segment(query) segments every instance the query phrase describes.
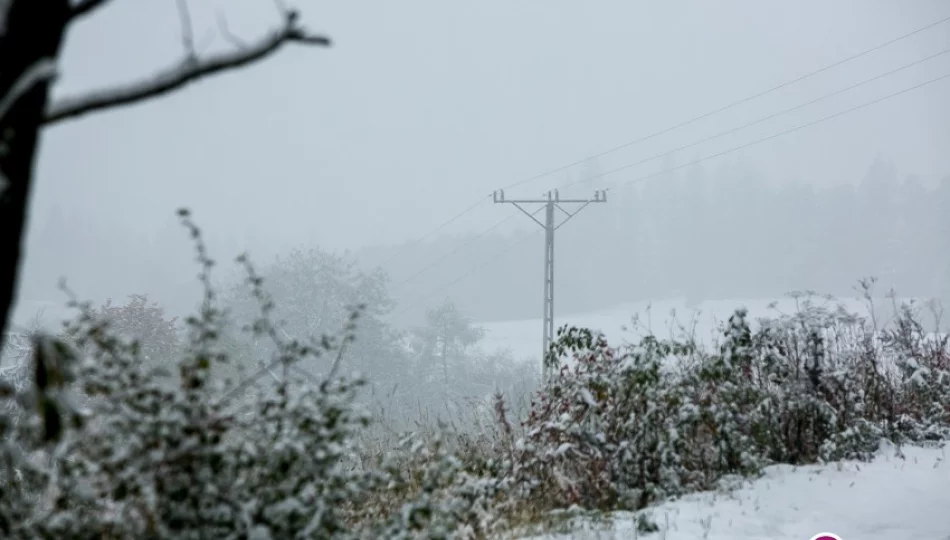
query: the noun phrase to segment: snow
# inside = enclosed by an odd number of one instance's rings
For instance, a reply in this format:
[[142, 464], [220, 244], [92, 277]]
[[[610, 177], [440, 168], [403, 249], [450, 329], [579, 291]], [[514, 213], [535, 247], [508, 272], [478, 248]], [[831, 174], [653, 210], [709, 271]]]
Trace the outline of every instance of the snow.
[[834, 533], [844, 540], [950, 540], [950, 467], [945, 450], [910, 447], [901, 448], [904, 458], [897, 457], [894, 447], [887, 446], [872, 463], [860, 464], [855, 462], [803, 467], [777, 466], [767, 469], [765, 476], [734, 491], [696, 494], [652, 508], [652, 518], [661, 531], [648, 534], [636, 532], [633, 517], [628, 514], [614, 515], [611, 525], [580, 524], [575, 533], [540, 536], [537, 540], [624, 538], [675, 540], [707, 539], [712, 540], [807, 540], [822, 532]]
[[[663, 338], [680, 335], [680, 327], [693, 332], [698, 342], [709, 344], [721, 324], [739, 307], [747, 308], [750, 322], [762, 317], [795, 312], [797, 300], [786, 297], [777, 299], [741, 298], [709, 301], [688, 308], [685, 300], [664, 300], [660, 301], [622, 304], [602, 311], [574, 314], [555, 314], [555, 328], [567, 324], [598, 330], [604, 333], [610, 343], [635, 340], [643, 332], [633, 328], [632, 317], [639, 315], [639, 326], [650, 328], [658, 337]], [[540, 356], [542, 325], [540, 319], [482, 322], [476, 324], [486, 330], [484, 345], [487, 350], [508, 349], [517, 360], [536, 359]], [[864, 314], [868, 311], [864, 300], [855, 298], [844, 298], [830, 303], [820, 299], [813, 300], [817, 305], [827, 305], [829, 309], [841, 303], [850, 312]], [[882, 298], [874, 300], [878, 306], [890, 306], [891, 300]]]

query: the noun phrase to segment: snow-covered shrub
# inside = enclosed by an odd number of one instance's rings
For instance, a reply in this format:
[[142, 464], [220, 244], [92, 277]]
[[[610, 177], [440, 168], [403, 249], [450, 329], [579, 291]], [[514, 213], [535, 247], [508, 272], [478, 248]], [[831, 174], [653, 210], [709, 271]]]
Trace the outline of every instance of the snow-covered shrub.
[[792, 463], [871, 457], [883, 436], [897, 443], [946, 440], [950, 434], [950, 366], [946, 360], [950, 351], [946, 337], [935, 337], [925, 332], [920, 323], [919, 310], [909, 302], [895, 307], [896, 318], [886, 327], [877, 329], [873, 319], [849, 313], [841, 308], [829, 309], [805, 300], [795, 314], [761, 321], [761, 327], [755, 336], [758, 359], [755, 363], [754, 383], [768, 392], [769, 402], [761, 411], [762, 417], [773, 418], [768, 456], [772, 461]]
[[76, 403], [72, 386], [76, 378], [76, 359], [71, 350], [60, 341], [37, 331], [30, 338], [31, 344], [26, 350], [29, 357], [18, 362], [16, 380], [0, 380], [0, 443], [0, 538], [38, 537], [22, 533], [24, 527], [33, 524], [40, 517], [36, 509], [49, 509], [49, 500], [44, 491], [55, 475], [47, 466], [47, 462], [68, 434], [68, 429], [82, 427], [85, 418]]
[[[19, 333], [7, 333], [3, 348], [0, 352], [0, 384], [4, 389], [5, 397], [11, 397], [26, 390], [29, 379], [29, 366], [33, 351], [31, 336]], [[3, 405], [3, 420], [9, 422], [16, 423], [21, 415], [21, 407], [15, 400], [5, 399]]]
[[663, 368], [663, 363], [670, 355], [687, 353], [685, 345], [648, 338], [635, 347], [611, 348], [603, 337], [585, 329], [563, 328], [553, 348], [557, 355], [570, 352], [574, 360], [573, 367], [563, 365], [538, 393], [523, 427], [525, 436], [510, 444], [510, 470], [520, 495], [547, 507], [577, 505], [588, 508], [639, 508], [656, 499], [702, 488], [702, 475], [684, 466], [683, 459], [690, 453], [689, 438], [683, 436], [682, 429], [695, 429], [699, 421], [699, 410], [686, 397], [674, 374]]
[[950, 435], [950, 375], [947, 337], [931, 337], [919, 326], [917, 314], [906, 305], [889, 329], [879, 330], [867, 318], [803, 301], [796, 313], [760, 320], [754, 331], [743, 309], [737, 310], [723, 327], [717, 351], [703, 352], [689, 339], [680, 342], [648, 336], [635, 345], [609, 346], [604, 337], [583, 329], [563, 327], [549, 357], [558, 369], [537, 393], [519, 436], [514, 435], [500, 399], [497, 408], [505, 443], [494, 450], [512, 484], [511, 494], [547, 509], [575, 505], [590, 509], [639, 509], [657, 500], [713, 487], [726, 475], [754, 475], [770, 463], [800, 464], [843, 459], [870, 459], [884, 437], [896, 442], [945, 441]]
[[866, 388], [880, 382], [879, 373], [873, 369], [859, 343], [849, 340], [855, 319], [851, 315], [817, 306], [806, 301], [795, 314], [760, 321], [760, 328], [754, 335], [749, 375], [750, 383], [763, 395], [760, 405], [754, 412], [755, 436], [765, 456], [771, 462], [799, 464], [825, 460], [870, 458], [883, 434], [880, 417], [871, 413], [866, 400]]
[[[883, 436], [900, 443], [942, 441], [950, 434], [950, 370], [947, 338], [925, 333], [912, 306], [905, 307], [892, 326], [879, 330], [871, 320], [805, 303], [797, 313], [751, 323], [742, 309], [730, 318], [715, 349], [705, 351], [690, 340], [661, 340], [651, 335], [636, 343], [610, 347], [604, 337], [583, 329], [562, 328], [552, 350], [555, 376], [541, 385], [525, 415], [509, 412], [507, 397], [497, 391], [492, 408], [482, 396], [466, 426], [440, 426], [442, 418], [409, 419], [368, 432], [371, 414], [361, 405], [362, 378], [341, 376], [341, 349], [353, 342], [359, 308], [346, 323], [343, 337], [296, 340], [272, 323], [274, 303], [261, 286], [262, 280], [245, 260], [249, 287], [261, 312], [248, 328], [251, 344], [267, 340], [276, 381], [247, 398], [244, 385], [217, 379], [215, 367], [232, 361], [227, 322], [208, 277], [211, 266], [197, 230], [184, 216], [197, 242], [205, 294], [198, 316], [187, 319], [183, 342], [170, 349], [148, 348], [128, 337], [170, 336], [173, 323], [138, 298], [117, 318], [76, 303], [80, 313], [59, 338], [38, 334], [16, 352], [21, 361], [0, 367], [0, 538], [484, 538], [562, 507], [636, 510], [662, 499], [711, 488], [728, 475], [754, 475], [766, 464], [869, 457]], [[478, 393], [497, 386], [505, 359], [499, 356], [494, 364], [458, 370]], [[160, 332], [130, 332], [115, 325], [131, 326], [149, 320]], [[316, 368], [319, 378], [293, 368], [303, 361]], [[479, 425], [488, 410], [497, 422]], [[468, 357], [451, 358], [463, 366]]]
[[[47, 479], [30, 487], [40, 490], [42, 504], [36, 504], [7, 531], [7, 537], [134, 538], [283, 538], [287, 537], [328, 538], [349, 531], [345, 506], [368, 487], [368, 475], [345, 465], [356, 430], [365, 425], [366, 416], [351, 402], [357, 383], [334, 376], [319, 386], [296, 384], [288, 378], [253, 403], [232, 402], [226, 388], [209, 377], [212, 364], [228, 361], [218, 346], [221, 314], [215, 307], [207, 273], [211, 265], [199, 241], [199, 255], [205, 271], [206, 298], [198, 316], [188, 319], [187, 343], [177, 363], [177, 385], [168, 387], [157, 367], [145, 361], [143, 349], [111, 330], [112, 317], [104, 317], [80, 304], [80, 316], [67, 328], [68, 341], [57, 341], [62, 351], [79, 350], [86, 354], [79, 368], [76, 385], [88, 398], [86, 415], [90, 420], [81, 432], [69, 432], [51, 453]], [[291, 341], [277, 341], [278, 360], [287, 365], [326, 351]], [[254, 326], [259, 333], [269, 333], [268, 320], [263, 316]], [[4, 497], [3, 508], [18, 499]]]
[[[214, 380], [211, 366], [230, 361], [220, 340], [224, 318], [210, 284], [210, 263], [197, 230], [184, 214], [183, 218], [196, 240], [206, 294], [198, 316], [186, 319], [187, 335], [176, 362], [159, 366], [143, 361], [144, 349], [113, 330], [110, 317], [101, 317], [86, 305], [75, 303], [80, 313], [62, 338], [36, 337], [27, 383], [22, 392], [4, 384], [3, 398], [19, 400], [30, 421], [11, 424], [0, 414], [3, 446], [0, 472], [0, 538], [246, 538], [415, 538], [478, 537], [495, 524], [490, 511], [503, 482], [466, 473], [462, 462], [436, 445], [411, 448], [404, 459], [359, 464], [357, 433], [365, 428], [370, 417], [355, 400], [362, 380], [339, 375], [341, 346], [352, 341], [355, 316], [349, 321], [342, 341], [326, 338], [314, 343], [284, 339], [270, 321], [272, 303], [260, 287], [261, 280], [247, 264], [249, 282], [261, 305], [261, 315], [249, 328], [258, 337], [273, 340], [280, 381], [248, 401], [232, 382]], [[317, 382], [295, 379], [292, 365], [305, 360], [327, 363], [327, 377]], [[370, 504], [392, 493], [402, 494], [388, 505]], [[86, 396], [80, 408], [70, 393]], [[176, 367], [176, 373], [163, 373], [161, 367]]]
[[899, 306], [895, 323], [883, 332], [881, 338], [881, 347], [885, 354], [893, 357], [896, 370], [894, 376], [896, 389], [887, 396], [894, 402], [891, 413], [894, 424], [892, 428], [896, 435], [913, 442], [934, 441], [944, 441], [950, 438], [950, 335], [927, 332], [920, 322], [919, 307], [906, 303]]
[[110, 300], [98, 308], [89, 310], [87, 314], [91, 319], [108, 321], [109, 330], [113, 335], [134, 343], [140, 349], [138, 353], [144, 360], [157, 364], [177, 357], [181, 346], [181, 338], [177, 318], [167, 316], [163, 308], [155, 303], [149, 303], [147, 295], [130, 295], [126, 305], [114, 305]]
[[387, 472], [388, 484], [382, 489], [375, 489], [361, 504], [361, 522], [372, 524], [366, 530], [374, 538], [450, 538], [468, 539], [481, 538], [504, 531], [508, 524], [499, 509], [505, 505], [509, 481], [491, 468], [471, 470], [471, 462], [449, 451], [441, 436], [427, 442], [409, 437], [400, 444], [404, 451], [401, 457], [380, 464]]

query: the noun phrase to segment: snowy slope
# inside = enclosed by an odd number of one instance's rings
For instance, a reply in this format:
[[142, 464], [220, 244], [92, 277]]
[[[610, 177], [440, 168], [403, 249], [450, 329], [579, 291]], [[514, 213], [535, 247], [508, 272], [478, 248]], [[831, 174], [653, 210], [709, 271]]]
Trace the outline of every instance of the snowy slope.
[[[665, 300], [648, 303], [631, 303], [592, 313], [570, 314], [558, 314], [555, 319], [555, 327], [568, 324], [584, 327], [603, 332], [610, 342], [634, 341], [638, 334], [631, 325], [632, 316], [639, 315], [639, 325], [649, 327], [653, 333], [662, 338], [670, 337], [672, 324], [673, 333], [677, 334], [679, 324], [694, 332], [697, 340], [708, 344], [717, 330], [719, 323], [726, 321], [736, 308], [746, 307], [752, 320], [761, 317], [778, 315], [777, 309], [785, 313], [794, 313], [796, 300], [790, 298], [774, 299], [736, 299], [705, 302], [689, 309], [683, 300]], [[517, 359], [536, 359], [540, 356], [542, 327], [540, 319], [477, 323], [486, 330], [485, 345], [487, 349], [509, 349]], [[849, 298], [826, 304], [830, 307], [841, 303], [852, 313], [866, 314], [868, 310], [863, 300]], [[882, 299], [876, 305], [885, 306], [890, 305], [890, 300]], [[775, 309], [769, 307], [772, 302], [776, 303]]]
[[870, 464], [846, 463], [796, 468], [781, 466], [769, 468], [766, 476], [730, 493], [707, 493], [693, 495], [652, 508], [653, 518], [662, 532], [638, 535], [629, 515], [616, 515], [611, 526], [580, 525], [574, 534], [539, 537], [548, 540], [575, 538], [580, 539], [637, 538], [663, 540], [807, 540], [822, 532], [831, 532], [846, 540], [950, 540], [950, 467], [946, 450], [903, 447], [904, 459], [896, 457], [893, 447], [888, 447]]

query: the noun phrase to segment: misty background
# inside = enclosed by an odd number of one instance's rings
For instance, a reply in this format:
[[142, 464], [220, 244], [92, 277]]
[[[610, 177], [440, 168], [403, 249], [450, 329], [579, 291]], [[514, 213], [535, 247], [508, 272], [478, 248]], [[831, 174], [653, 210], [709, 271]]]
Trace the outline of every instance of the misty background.
[[[331, 31], [336, 45], [326, 52], [287, 50], [262, 66], [198, 84], [168, 98], [58, 127], [44, 133], [16, 320], [23, 325], [40, 308], [61, 305], [60, 276], [80, 297], [98, 302], [143, 293], [178, 315], [189, 312], [200, 298], [192, 247], [173, 213], [180, 206], [191, 207], [221, 265], [218, 277], [232, 278], [231, 259], [244, 250], [263, 264], [297, 247], [346, 252], [363, 268], [383, 267], [398, 320], [410, 324], [448, 297], [475, 321], [540, 317], [543, 232], [521, 214], [484, 233], [517, 210], [490, 202], [491, 191], [704, 114], [947, 16], [948, 4], [938, 0], [806, 2], [703, 1], [486, 1], [464, 6], [430, 0], [386, 4], [299, 1], [310, 28]], [[950, 27], [942, 25], [692, 125], [531, 181], [505, 193], [511, 197], [534, 197], [565, 184], [560, 195], [581, 198], [610, 187], [609, 203], [590, 206], [556, 234], [557, 313], [601, 309], [627, 301], [680, 297], [691, 300], [776, 296], [796, 288], [848, 295], [856, 279], [873, 274], [905, 296], [950, 296], [950, 82], [945, 80], [823, 123], [697, 165], [682, 165], [823, 117], [950, 72], [950, 56], [940, 57], [753, 127], [603, 177], [599, 175], [811, 100], [950, 47]], [[120, 2], [69, 35], [61, 92], [89, 89], [150, 73], [181, 53], [179, 17], [173, 2]], [[224, 47], [215, 14], [222, 9], [233, 34], [251, 36], [276, 16], [269, 3], [241, 0], [193, 6], [198, 46]], [[425, 241], [406, 245], [481, 199], [482, 204]]]

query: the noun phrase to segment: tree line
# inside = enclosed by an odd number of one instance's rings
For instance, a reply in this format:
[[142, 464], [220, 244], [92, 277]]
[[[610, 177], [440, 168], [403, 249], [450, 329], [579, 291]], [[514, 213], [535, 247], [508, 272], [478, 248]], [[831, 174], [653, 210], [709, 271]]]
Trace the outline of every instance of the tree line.
[[[571, 191], [611, 188], [608, 203], [586, 211], [556, 233], [556, 308], [558, 313], [597, 310], [623, 303], [678, 298], [693, 306], [707, 300], [749, 297], [776, 297], [798, 289], [849, 297], [860, 278], [876, 276], [880, 293], [892, 288], [902, 296], [950, 299], [950, 177], [932, 183], [901, 173], [893, 164], [878, 159], [862, 177], [832, 186], [818, 186], [802, 182], [776, 182], [740, 162], [712, 169], [698, 165], [630, 188], [590, 179]], [[364, 271], [384, 274], [392, 304], [391, 314], [403, 327], [423, 323], [426, 311], [449, 298], [466, 314], [481, 321], [539, 317], [542, 238], [532, 222], [521, 231], [441, 236], [410, 246], [365, 247], [354, 252], [352, 262]], [[148, 239], [61, 211], [39, 224], [32, 239], [30, 273], [24, 296], [57, 302], [54, 286], [64, 272], [83, 297], [92, 298], [147, 292], [175, 314], [193, 309], [194, 287], [183, 267], [190, 259], [181, 231], [172, 226]], [[221, 253], [237, 253], [247, 248], [231, 237], [215, 248]], [[123, 271], [104, 280], [101, 275], [110, 268]], [[100, 284], [112, 287], [107, 294], [94, 289]]]
[[[901, 296], [950, 299], [950, 176], [931, 184], [914, 175], [902, 175], [894, 164], [878, 158], [861, 178], [847, 179], [836, 185], [820, 186], [798, 181], [776, 182], [739, 161], [713, 170], [699, 165], [628, 187], [592, 179], [573, 190], [611, 189], [609, 202], [579, 216], [556, 234], [556, 305], [559, 313], [600, 309], [620, 303], [681, 298], [689, 305], [730, 298], [777, 297], [792, 291], [810, 290], [841, 297], [852, 296], [859, 278], [877, 277], [880, 290], [894, 289]], [[538, 318], [541, 288], [542, 240], [539, 234], [494, 260], [497, 254], [522, 238], [514, 233], [488, 234], [393, 292], [397, 301], [408, 305], [481, 263], [480, 270], [430, 298], [449, 296], [477, 320]], [[397, 283], [471, 239], [472, 235], [438, 239], [421, 246], [367, 249], [359, 254], [369, 264], [406, 251], [386, 268]], [[413, 318], [424, 312], [425, 301], [414, 306]]]

